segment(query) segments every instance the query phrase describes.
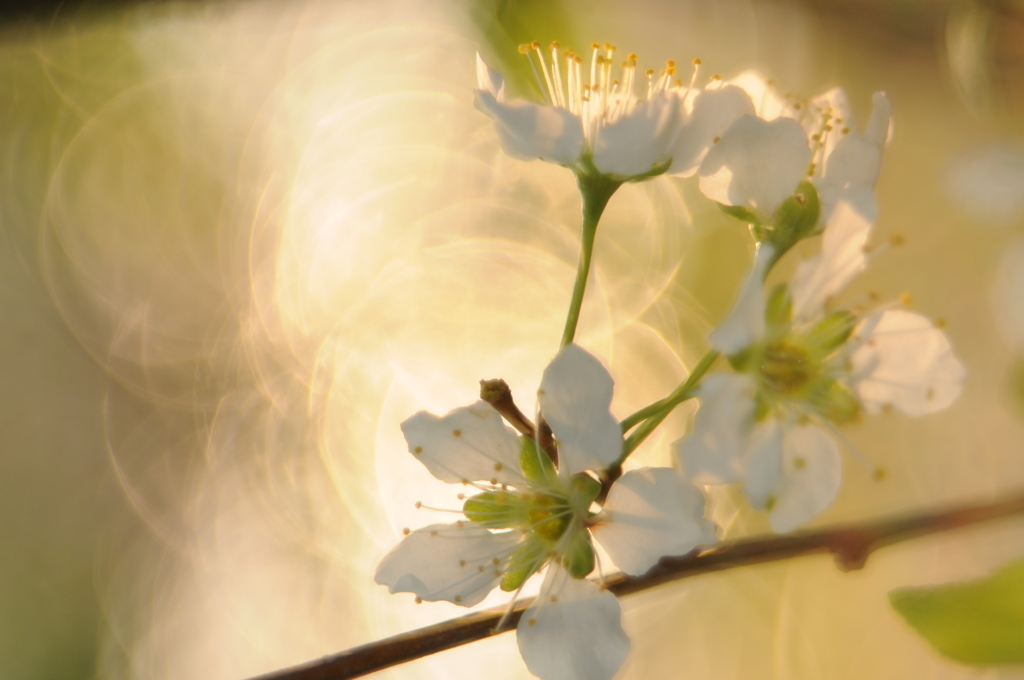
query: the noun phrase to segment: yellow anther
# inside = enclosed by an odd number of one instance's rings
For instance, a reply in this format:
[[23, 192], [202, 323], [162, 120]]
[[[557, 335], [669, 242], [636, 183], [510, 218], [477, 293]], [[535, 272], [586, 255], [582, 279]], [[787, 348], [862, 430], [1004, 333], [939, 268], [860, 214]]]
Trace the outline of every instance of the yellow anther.
[[459, 563], [460, 567], [465, 567], [466, 565], [466, 560], [462, 559], [458, 561], [460, 562]]
[[535, 50], [539, 50], [540, 46], [540, 45], [539, 41], [533, 41], [531, 44], [531, 48]]
[[848, 127], [843, 127], [841, 131], [843, 135], [844, 134], [845, 135], [850, 133], [850, 128]]
[[583, 59], [579, 56], [574, 56], [573, 59], [574, 63], [578, 64], [582, 64]]
[[913, 304], [913, 299], [911, 295], [907, 293], [902, 293], [899, 297], [901, 304], [908, 307]]
[[460, 481], [463, 485], [467, 485], [470, 483], [468, 479], [464, 478]]
[[535, 626], [537, 622], [535, 618], [531, 617], [527, 619], [527, 624], [530, 626]]
[[795, 469], [800, 470], [805, 468], [807, 463], [805, 459], [801, 457], [796, 457], [793, 461], [793, 465]]
[[815, 172], [817, 168], [816, 163], [813, 162], [808, 166], [807, 175], [814, 175]]
[[525, 43], [518, 46], [518, 50], [520, 54], [527, 55], [531, 48], [530, 44]]
[[616, 46], [612, 45], [611, 44], [606, 42], [604, 46], [604, 49], [609, 52], [613, 52], [617, 49]]
[[497, 471], [501, 471], [504, 467], [502, 463], [499, 462], [494, 465], [494, 470]]
[[421, 446], [416, 446], [413, 450], [413, 454], [417, 455], [421, 454], [423, 450]]
[[417, 604], [422, 604], [423, 601], [421, 597], [417, 596], [414, 598], [414, 602]]
[[634, 53], [630, 53], [627, 55], [627, 59], [634, 62], [638, 59], [638, 55]]
[[496, 479], [491, 479], [490, 482], [491, 485], [497, 485], [497, 479], [495, 478]]
[[673, 86], [676, 87], [683, 87], [683, 82], [679, 79], [677, 79], [673, 81]]
[[666, 69], [665, 73], [670, 76], [674, 76], [676, 73], [676, 71], [674, 67]]
[[872, 474], [872, 478], [876, 481], [880, 481], [884, 480], [887, 476], [887, 471], [882, 467], [876, 467]]
[[717, 143], [719, 142], [721, 138], [720, 136], [717, 136], [713, 138], [713, 143]]
[[452, 433], [455, 438], [461, 437], [462, 433], [460, 429], [454, 429]]
[[493, 558], [492, 559], [492, 564], [496, 566], [500, 564], [500, 562], [499, 558], [495, 557]]
[[462, 602], [462, 598], [460, 595], [456, 595], [453, 599], [454, 603], [458, 604]]
[[595, 49], [600, 49], [601, 45], [597, 42], [594, 42], [591, 44], [591, 48], [597, 50]]
[[946, 323], [945, 319], [941, 318], [936, 318], [933, 322], [934, 327], [942, 329], [946, 327]]
[[694, 58], [691, 63], [695, 66], [697, 66], [702, 64], [702, 60], [699, 58]]
[[485, 571], [485, 567], [481, 565], [479, 566], [478, 567], [478, 572], [480, 573], [484, 573]]
[[666, 61], [666, 67], [669, 69], [673, 69], [677, 66], [675, 61], [670, 59]]
[[710, 80], [713, 81], [717, 81], [721, 80], [721, 76], [719, 74], [715, 74], [711, 76]]
[[904, 244], [904, 237], [900, 234], [893, 234], [889, 236], [889, 241], [890, 245], [895, 246], [900, 246]]
[[408, 528], [403, 528], [402, 531], [403, 535], [408, 536], [411, 532], [412, 531]]
[[550, 46], [550, 49], [553, 51], [560, 49], [560, 45], [557, 41], [553, 41]]
[[650, 68], [645, 71], [645, 75], [649, 77], [653, 76], [655, 74], [655, 70], [652, 68]]

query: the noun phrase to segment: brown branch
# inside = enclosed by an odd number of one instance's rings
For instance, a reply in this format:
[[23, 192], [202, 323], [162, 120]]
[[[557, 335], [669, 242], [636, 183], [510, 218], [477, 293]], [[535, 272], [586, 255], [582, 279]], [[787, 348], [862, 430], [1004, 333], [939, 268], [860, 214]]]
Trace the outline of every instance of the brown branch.
[[[734, 568], [823, 553], [833, 553], [840, 569], [846, 571], [862, 568], [873, 551], [883, 547], [927, 535], [1024, 513], [1024, 493], [996, 502], [966, 506], [940, 512], [919, 514], [817, 530], [796, 532], [786, 535], [744, 539], [686, 556], [664, 558], [647, 573], [636, 578], [618, 572], [604, 579], [607, 589], [619, 596], [634, 593], [683, 578]], [[504, 611], [504, 607], [481, 611], [358, 647], [297, 666], [260, 676], [257, 680], [341, 680], [357, 677], [491, 636]], [[502, 632], [513, 629], [534, 598], [520, 600]]]

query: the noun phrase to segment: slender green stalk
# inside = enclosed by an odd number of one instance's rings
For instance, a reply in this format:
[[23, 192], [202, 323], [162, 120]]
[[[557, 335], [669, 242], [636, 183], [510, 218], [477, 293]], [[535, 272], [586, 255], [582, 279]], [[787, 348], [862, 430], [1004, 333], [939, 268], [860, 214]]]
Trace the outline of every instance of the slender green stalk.
[[590, 175], [579, 173], [576, 178], [582, 201], [582, 229], [580, 254], [577, 273], [561, 342], [561, 346], [565, 346], [573, 342], [579, 318], [589, 273], [595, 237], [599, 220], [609, 200], [622, 183], [600, 175]]
[[623, 453], [618, 462], [620, 464], [657, 428], [676, 406], [694, 396], [702, 378], [719, 356], [719, 351], [709, 349], [694, 367], [685, 381], [681, 384], [667, 397], [644, 408], [628, 417], [621, 423], [624, 433], [639, 423], [643, 422], [625, 441]]

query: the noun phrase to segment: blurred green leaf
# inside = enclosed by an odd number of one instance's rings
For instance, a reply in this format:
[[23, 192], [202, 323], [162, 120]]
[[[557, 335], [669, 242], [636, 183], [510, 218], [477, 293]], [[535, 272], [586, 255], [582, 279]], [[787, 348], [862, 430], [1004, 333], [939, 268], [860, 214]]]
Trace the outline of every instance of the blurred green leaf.
[[889, 592], [890, 603], [905, 620], [939, 652], [955, 660], [974, 665], [1024, 664], [1024, 559], [1003, 567], [986, 578], [969, 582], [953, 583], [935, 587], [903, 588]]
[[506, 79], [511, 97], [525, 97], [541, 101], [543, 97], [528, 60], [518, 53], [518, 46], [535, 40], [546, 46], [554, 41], [578, 51], [585, 51], [590, 44], [577, 43], [563, 0], [478, 0], [474, 3], [471, 15], [480, 33], [481, 53], [491, 66], [500, 71]]

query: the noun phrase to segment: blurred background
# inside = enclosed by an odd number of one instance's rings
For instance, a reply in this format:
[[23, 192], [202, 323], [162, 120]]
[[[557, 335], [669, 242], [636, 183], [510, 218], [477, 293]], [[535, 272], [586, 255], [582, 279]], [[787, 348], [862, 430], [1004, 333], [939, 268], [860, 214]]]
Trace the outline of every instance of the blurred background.
[[[420, 408], [440, 413], [475, 400], [479, 378], [505, 377], [527, 412], [542, 369], [556, 349], [576, 263], [579, 204], [571, 173], [561, 168], [504, 157], [489, 121], [472, 106], [477, 49], [528, 93], [516, 45], [535, 38], [583, 49], [595, 39], [639, 54], [641, 68], [701, 57], [707, 76], [755, 68], [801, 97], [843, 85], [863, 126], [874, 90], [886, 90], [895, 109], [895, 135], [880, 176], [876, 245], [899, 233], [905, 245], [880, 251], [843, 297], [912, 295], [916, 310], [942, 320], [968, 370], [963, 396], [950, 410], [919, 420], [884, 414], [843, 430], [851, 445], [888, 473], [880, 482], [848, 455], [841, 495], [816, 525], [989, 499], [1024, 487], [1019, 349], [1024, 333], [1024, 4], [963, 0], [754, 0], [610, 2], [554, 0], [293, 1], [6, 4], [0, 44], [0, 678], [241, 679], [460, 614], [452, 604], [422, 604], [372, 583], [374, 566], [407, 527], [439, 520], [411, 506], [416, 499], [454, 507], [454, 499], [409, 457], [397, 425]], [[624, 600], [625, 625], [634, 649], [619, 678], [777, 679], [1024, 678], [1024, 669], [969, 669], [936, 657], [888, 607], [885, 593], [895, 587], [978, 577], [1024, 552], [1024, 522], [1018, 519], [905, 544], [877, 553], [861, 573], [840, 574], [826, 558], [810, 558], [691, 579]], [[619, 190], [598, 232], [595, 268], [577, 340], [608, 363], [618, 383], [613, 410], [620, 418], [670, 391], [705, 348], [705, 334], [726, 312], [751, 255], [749, 236], [702, 198], [692, 180], [661, 178]], [[527, 678], [512, 635], [506, 635], [383, 672], [379, 678]], [[736, 509], [729, 493], [715, 493], [716, 515], [731, 537], [766, 531], [764, 518]], [[636, 464], [667, 464], [667, 445], [684, 431], [690, 410], [681, 408], [636, 456]]]

